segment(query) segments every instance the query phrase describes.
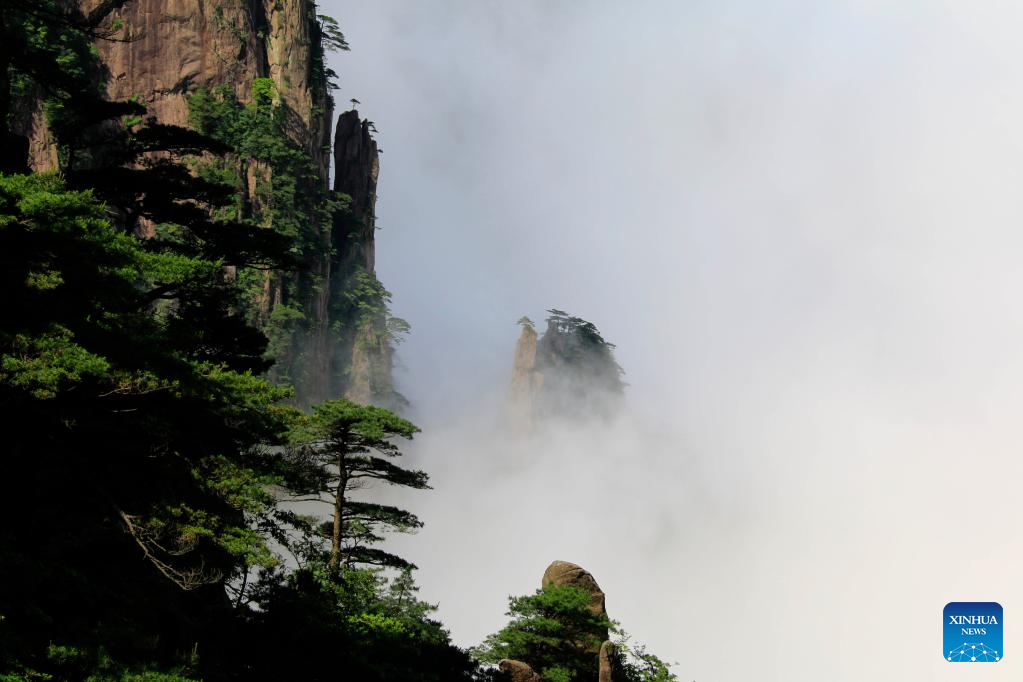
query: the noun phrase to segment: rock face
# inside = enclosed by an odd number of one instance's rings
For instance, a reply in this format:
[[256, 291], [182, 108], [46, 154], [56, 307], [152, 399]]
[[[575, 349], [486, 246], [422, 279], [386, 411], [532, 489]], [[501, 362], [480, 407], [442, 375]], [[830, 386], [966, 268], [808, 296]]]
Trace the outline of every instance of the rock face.
[[[310, 182], [329, 189], [332, 104], [323, 67], [324, 54], [314, 0], [132, 0], [109, 17], [123, 25], [127, 40], [98, 41], [96, 45], [107, 73], [107, 95], [114, 100], [136, 97], [160, 123], [181, 126], [189, 125], [188, 95], [199, 88], [229, 87], [243, 104], [251, 101], [254, 80], [268, 77], [274, 82], [275, 103], [286, 112], [286, 134], [309, 154], [315, 172]], [[375, 280], [375, 207], [379, 157], [368, 123], [352, 110], [339, 117], [334, 141], [336, 178], [332, 188], [351, 198], [349, 215], [321, 228], [315, 255], [304, 264], [301, 300], [282, 301], [301, 310], [304, 322], [293, 338], [287, 361], [301, 364], [283, 372], [295, 384], [298, 403], [309, 404], [343, 395], [357, 401], [393, 407], [392, 354], [386, 314], [356, 316], [349, 292], [364, 283], [355, 276], [359, 270]], [[54, 169], [57, 164], [56, 149], [40, 108], [23, 117], [32, 170]], [[263, 299], [257, 302], [256, 324], [268, 324], [281, 300], [283, 274], [267, 275]], [[77, 0], [87, 13], [105, 0]], [[250, 194], [257, 181], [256, 169], [250, 169]]]
[[[325, 150], [329, 142], [332, 105], [324, 84], [312, 82], [310, 66], [320, 48], [314, 2], [304, 0], [134, 0], [111, 14], [111, 20], [123, 22], [126, 40], [99, 41], [95, 44], [108, 73], [107, 94], [113, 101], [135, 97], [147, 106], [147, 114], [168, 125], [188, 125], [187, 94], [200, 87], [213, 88], [224, 85], [231, 87], [242, 102], [250, 101], [252, 84], [255, 78], [272, 78], [291, 117], [293, 138], [308, 148], [326, 184], [329, 158]], [[32, 141], [32, 163], [35, 170], [52, 169], [56, 156], [43, 125], [34, 126]], [[104, 0], [81, 0], [80, 5], [88, 13]]]

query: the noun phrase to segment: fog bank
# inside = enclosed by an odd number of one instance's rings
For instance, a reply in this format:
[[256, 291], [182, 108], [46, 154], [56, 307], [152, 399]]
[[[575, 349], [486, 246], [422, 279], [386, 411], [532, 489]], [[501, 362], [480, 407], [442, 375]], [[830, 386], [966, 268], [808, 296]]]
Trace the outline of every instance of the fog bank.
[[[435, 490], [400, 498], [428, 524], [418, 535], [396, 539], [392, 548], [419, 564], [422, 589], [460, 644], [474, 644], [504, 623], [505, 596], [532, 591], [550, 560], [571, 560], [592, 571], [606, 593], [609, 612], [654, 652], [679, 663], [680, 680], [949, 680], [960, 670], [939, 658], [941, 609], [949, 601], [999, 601], [1007, 613], [1006, 659], [985, 671], [986, 680], [1018, 679], [1023, 669], [1014, 634], [1023, 548], [1013, 536], [1022, 514], [1019, 405], [1023, 405], [1023, 229], [1023, 50], [1016, 35], [1023, 8], [1008, 3], [878, 2], [534, 2], [381, 0], [371, 3], [323, 0], [321, 10], [339, 18], [353, 51], [331, 60], [341, 76], [340, 104], [355, 96], [381, 133], [378, 275], [394, 294], [394, 311], [413, 325], [398, 380], [424, 430], [409, 457], [430, 472]], [[520, 315], [538, 320], [553, 306], [596, 322], [626, 371], [628, 411], [614, 423], [584, 428], [556, 424], [525, 437], [499, 429]]]

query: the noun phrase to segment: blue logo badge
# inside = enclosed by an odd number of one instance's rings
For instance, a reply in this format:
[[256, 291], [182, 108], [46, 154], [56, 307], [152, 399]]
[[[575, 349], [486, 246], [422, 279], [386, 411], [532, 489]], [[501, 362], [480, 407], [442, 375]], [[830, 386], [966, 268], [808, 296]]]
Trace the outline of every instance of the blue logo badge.
[[949, 662], [999, 662], [1003, 655], [1003, 609], [997, 602], [951, 602], [944, 607], [943, 643], [943, 657]]

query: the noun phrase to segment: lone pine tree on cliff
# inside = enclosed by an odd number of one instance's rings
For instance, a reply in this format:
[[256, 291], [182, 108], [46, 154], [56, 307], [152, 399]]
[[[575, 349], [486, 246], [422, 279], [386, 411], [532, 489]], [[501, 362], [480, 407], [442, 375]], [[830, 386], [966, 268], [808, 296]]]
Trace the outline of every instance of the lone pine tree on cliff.
[[318, 405], [293, 433], [292, 463], [300, 474], [294, 486], [305, 493], [307, 499], [325, 502], [331, 506], [331, 519], [322, 529], [322, 535], [329, 544], [327, 563], [329, 570], [336, 573], [343, 566], [367, 565], [403, 568], [411, 567], [410, 563], [401, 558], [371, 546], [382, 541], [381, 530], [408, 532], [423, 526], [416, 516], [397, 507], [353, 499], [353, 493], [374, 481], [416, 489], [428, 489], [428, 475], [422, 471], [403, 468], [390, 461], [402, 454], [392, 439], [401, 438], [410, 440], [419, 430], [415, 425], [382, 408], [356, 404], [343, 398]]

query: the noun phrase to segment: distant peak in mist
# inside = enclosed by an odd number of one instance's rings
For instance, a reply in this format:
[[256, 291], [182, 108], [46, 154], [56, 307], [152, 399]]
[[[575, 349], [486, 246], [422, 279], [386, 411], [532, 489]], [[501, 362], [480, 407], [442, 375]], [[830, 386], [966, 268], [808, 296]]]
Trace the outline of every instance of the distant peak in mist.
[[544, 335], [538, 335], [534, 322], [525, 315], [517, 321], [522, 329], [515, 350], [510, 396], [513, 420], [520, 426], [530, 427], [535, 421], [555, 417], [566, 417], [575, 419], [608, 418], [620, 410], [625, 384], [622, 379], [624, 371], [614, 358], [614, 345], [605, 340], [593, 323], [557, 309], [549, 309]]

